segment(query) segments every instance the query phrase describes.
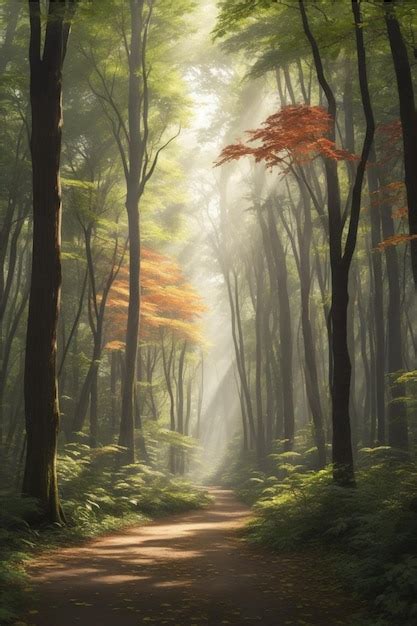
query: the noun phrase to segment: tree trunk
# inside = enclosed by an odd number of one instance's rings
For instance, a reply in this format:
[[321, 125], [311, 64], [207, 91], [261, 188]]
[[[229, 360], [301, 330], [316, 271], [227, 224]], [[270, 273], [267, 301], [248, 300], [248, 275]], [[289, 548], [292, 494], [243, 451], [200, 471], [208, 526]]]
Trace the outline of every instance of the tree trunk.
[[90, 393], [90, 423], [89, 444], [91, 448], [96, 448], [98, 445], [98, 366], [94, 368], [92, 377]]
[[201, 375], [199, 387], [199, 391], [197, 409], [197, 421], [196, 425], [195, 438], [198, 439], [200, 438], [201, 427], [202, 409], [203, 405], [204, 389], [204, 354], [202, 351], [201, 356], [201, 360], [200, 364], [201, 370]]
[[362, 429], [357, 434], [363, 445], [366, 445], [369, 440], [370, 426], [369, 417], [371, 413], [371, 398], [373, 390], [373, 384], [367, 350], [367, 335], [369, 336], [369, 340], [372, 341], [372, 337], [371, 333], [367, 333], [367, 318], [361, 283], [359, 275], [359, 280], [355, 279], [357, 290], [357, 297], [359, 320], [359, 335], [364, 377], [363, 383], [364, 391], [360, 396], [365, 398], [363, 409], [363, 419], [358, 427]]
[[272, 354], [273, 344], [269, 324], [271, 309], [270, 301], [267, 306], [264, 307], [263, 332], [263, 338], [265, 349], [265, 376], [266, 398], [265, 427], [265, 452], [270, 453], [272, 448], [275, 406], [275, 402], [273, 389]]
[[301, 320], [303, 337], [306, 371], [305, 370], [307, 396], [313, 420], [315, 440], [318, 453], [318, 467], [323, 468], [326, 464], [326, 444], [323, 423], [323, 413], [321, 401], [315, 349], [313, 337], [312, 325], [310, 316], [311, 277], [310, 254], [312, 234], [311, 208], [304, 188], [301, 188], [304, 211], [304, 227], [302, 232], [298, 217], [297, 224], [299, 255], [299, 271], [301, 287]]
[[192, 379], [193, 378], [189, 377], [186, 387], [186, 411], [185, 424], [184, 431], [185, 435], [189, 436], [190, 432], [191, 410], [192, 406]]
[[359, 422], [356, 403], [356, 389], [357, 385], [356, 378], [356, 348], [355, 325], [355, 314], [357, 303], [357, 287], [355, 277], [356, 268], [352, 268], [350, 273], [349, 288], [348, 323], [347, 322], [348, 344], [348, 349], [351, 362], [350, 398], [349, 401], [349, 410], [351, 426], [351, 432], [353, 452], [354, 458], [356, 455], [358, 422]]
[[149, 456], [147, 451], [145, 437], [143, 431], [142, 417], [139, 408], [139, 406], [137, 390], [135, 390], [134, 405], [135, 414], [134, 419], [135, 419], [135, 423], [138, 429], [138, 450], [140, 455], [141, 461], [145, 463], [149, 463]]
[[126, 448], [126, 463], [133, 463], [135, 458], [134, 423], [134, 405], [140, 312], [140, 225], [139, 206], [142, 159], [144, 150], [140, 127], [141, 91], [142, 59], [142, 24], [143, 0], [130, 0], [131, 14], [131, 43], [129, 59], [129, 81], [128, 104], [129, 132], [129, 169], [126, 180], [127, 188], [126, 208], [128, 217], [129, 239], [129, 295], [128, 316], [126, 333], [125, 372], [122, 401], [119, 445]]
[[[412, 78], [406, 45], [402, 36], [400, 25], [396, 17], [394, 2], [389, 0], [385, 0], [385, 18], [387, 30], [396, 76], [399, 99], [403, 141], [405, 182], [407, 194], [409, 232], [411, 236], [417, 236], [417, 121]], [[415, 285], [417, 288], [417, 238], [410, 241], [412, 271]]]
[[349, 409], [350, 393], [351, 368], [347, 340], [348, 283], [348, 271], [343, 267], [337, 266], [332, 268], [332, 305], [331, 309], [333, 352], [333, 382], [332, 386], [333, 426], [333, 459], [335, 480], [342, 484], [350, 484], [353, 479], [353, 460]]
[[[171, 346], [169, 357], [167, 359], [163, 337], [162, 340], [162, 351], [163, 367], [170, 403], [170, 429], [173, 433], [176, 429], [175, 418], [175, 401], [171, 376], [173, 356], [174, 354], [174, 345]], [[173, 475], [176, 471], [175, 454], [174, 446], [170, 446], [169, 453], [169, 463], [170, 471]]]
[[284, 449], [287, 451], [292, 450], [294, 442], [294, 409], [293, 386], [293, 355], [291, 314], [288, 287], [288, 281], [285, 252], [278, 234], [274, 220], [271, 206], [268, 206], [268, 224], [271, 240], [271, 247], [275, 265], [277, 291], [279, 307], [279, 326], [280, 348], [282, 362], [286, 364], [281, 368], [282, 384], [283, 406], [284, 438]]
[[62, 71], [70, 25], [67, 3], [50, 2], [43, 54], [41, 58], [41, 19], [39, 2], [30, 1], [30, 96], [32, 116], [31, 152], [32, 158], [33, 202], [33, 239], [31, 284], [27, 332], [24, 389], [27, 441], [26, 460], [23, 483], [23, 494], [39, 499], [42, 517], [45, 521], [62, 523], [63, 519], [59, 502], [56, 469], [57, 437], [59, 422], [59, 412], [56, 373], [56, 333], [59, 307], [61, 280], [61, 193], [59, 172], [61, 147], [62, 107]]
[[[405, 385], [395, 383], [396, 373], [402, 370], [404, 366], [402, 352], [403, 341], [401, 319], [401, 307], [400, 274], [397, 250], [395, 246], [386, 246], [385, 251], [388, 284], [387, 339], [388, 373], [391, 398], [388, 407], [388, 437], [389, 445], [401, 449], [408, 449], [408, 430], [406, 404], [401, 400], [405, 395]], [[395, 232], [391, 211], [391, 205], [381, 200], [381, 214], [383, 238], [386, 239], [393, 236]]]
[[[384, 318], [384, 306], [381, 252], [376, 248], [382, 240], [380, 207], [378, 200], [378, 178], [375, 164], [368, 167], [368, 184], [370, 199], [371, 243], [372, 248], [371, 253], [373, 280], [373, 315], [375, 330], [375, 372], [377, 427], [377, 442], [380, 446], [385, 444], [385, 343]], [[376, 154], [373, 146], [370, 155], [370, 163], [376, 164]]]
[[117, 425], [117, 364], [117, 355], [116, 351], [112, 350], [110, 354], [110, 382], [111, 404], [111, 416], [110, 420], [111, 426], [111, 432], [113, 435], [116, 431]]
[[254, 261], [255, 265], [256, 294], [255, 317], [255, 326], [256, 346], [255, 350], [256, 358], [255, 383], [257, 418], [257, 460], [260, 469], [265, 469], [266, 458], [265, 437], [265, 429], [263, 411], [263, 403], [262, 399], [263, 391], [262, 387], [263, 369], [263, 347], [262, 343], [264, 312], [264, 303], [263, 298], [264, 286], [263, 273], [264, 269], [263, 264], [263, 255], [258, 251], [258, 259]]
[[[185, 358], [187, 347], [187, 342], [185, 341], [181, 349], [180, 354], [178, 368], [178, 377], [177, 390], [178, 396], [177, 419], [177, 426], [179, 434], [184, 434], [184, 382], [185, 362]], [[178, 455], [178, 466], [177, 468], [180, 474], [184, 474], [184, 453], [182, 449]]]
[[156, 363], [157, 357], [156, 347], [153, 348], [153, 359], [151, 356], [151, 347], [148, 347], [147, 353], [146, 372], [146, 380], [148, 384], [148, 393], [152, 419], [157, 421], [158, 417], [158, 411], [154, 395], [153, 375]]
[[129, 228], [129, 296], [128, 315], [126, 335], [126, 351], [125, 355], [126, 371], [123, 389], [119, 445], [127, 448], [126, 457], [127, 463], [133, 463], [135, 456], [134, 431], [134, 410], [133, 403], [135, 388], [139, 329], [140, 307], [140, 239], [138, 202], [133, 199], [129, 199], [129, 191], [127, 204]]
[[[366, 120], [366, 132], [361, 155], [357, 168], [351, 196], [351, 206], [346, 241], [343, 245], [343, 225], [337, 163], [327, 158], [325, 164], [329, 226], [329, 236], [332, 292], [331, 309], [333, 365], [332, 396], [333, 454], [333, 475], [336, 482], [341, 485], [354, 485], [354, 472], [349, 409], [351, 367], [347, 339], [347, 317], [349, 297], [348, 290], [349, 272], [356, 245], [360, 211], [362, 188], [366, 165], [372, 145], [375, 128], [367, 80], [366, 58], [363, 37], [363, 27], [358, 1], [352, 0], [352, 10], [355, 21], [355, 30], [359, 80], [362, 104]], [[303, 28], [311, 47], [318, 80], [327, 100], [329, 113], [333, 120], [329, 135], [329, 140], [336, 141], [336, 102], [334, 94], [325, 76], [319, 48], [309, 25], [304, 0], [299, 0]]]

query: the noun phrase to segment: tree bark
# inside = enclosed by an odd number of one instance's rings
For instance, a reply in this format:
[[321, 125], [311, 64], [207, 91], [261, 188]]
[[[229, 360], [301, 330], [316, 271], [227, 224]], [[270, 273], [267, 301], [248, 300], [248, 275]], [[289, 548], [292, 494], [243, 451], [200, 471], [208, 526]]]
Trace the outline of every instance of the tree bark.
[[377, 425], [377, 444], [384, 445], [386, 436], [385, 431], [385, 342], [383, 294], [382, 265], [381, 252], [376, 248], [382, 239], [380, 207], [378, 200], [378, 178], [376, 168], [376, 154], [373, 146], [370, 155], [370, 161], [371, 165], [368, 169], [368, 186], [370, 197], [371, 245], [371, 255], [373, 278], [373, 289], [372, 293], [373, 315], [375, 331], [375, 382]]
[[[417, 120], [411, 71], [407, 50], [396, 15], [394, 0], [385, 0], [385, 20], [396, 76], [399, 100], [403, 142], [405, 183], [407, 194], [409, 232], [411, 236], [417, 237]], [[412, 239], [410, 243], [412, 272], [415, 286], [417, 287], [417, 239]]]
[[[352, 9], [355, 21], [355, 30], [359, 80], [362, 103], [366, 121], [366, 132], [360, 160], [358, 164], [352, 190], [351, 205], [346, 241], [343, 246], [343, 225], [337, 163], [329, 159], [325, 160], [329, 225], [329, 235], [332, 295], [331, 310], [333, 367], [332, 394], [333, 455], [333, 475], [336, 482], [341, 485], [354, 485], [354, 471], [349, 408], [351, 369], [347, 338], [347, 317], [349, 297], [348, 287], [350, 266], [356, 245], [363, 180], [366, 166], [374, 135], [374, 123], [367, 81], [366, 59], [360, 11], [358, 1], [352, 0]], [[333, 121], [329, 134], [329, 139], [335, 142], [336, 132], [336, 102], [334, 94], [325, 76], [319, 48], [310, 28], [305, 7], [304, 0], [299, 0], [303, 28], [311, 47], [318, 80], [327, 100], [329, 113]]]
[[[166, 354], [163, 336], [161, 334], [161, 343], [162, 353], [163, 367], [170, 403], [170, 429], [173, 433], [176, 429], [175, 412], [175, 402], [172, 381], [171, 376], [174, 351], [174, 344], [172, 344], [168, 358]], [[173, 475], [176, 471], [175, 452], [173, 446], [170, 446], [169, 455], [169, 463], [170, 471]]]
[[27, 331], [24, 388], [27, 443], [26, 460], [23, 483], [23, 494], [36, 498], [40, 504], [42, 517], [45, 521], [63, 523], [63, 517], [59, 501], [56, 470], [57, 436], [59, 424], [59, 412], [56, 373], [56, 333], [60, 298], [61, 276], [61, 192], [59, 172], [60, 165], [62, 122], [62, 71], [72, 15], [75, 6], [73, 2], [50, 2], [43, 52], [41, 57], [41, 18], [39, 1], [30, 1], [30, 46], [29, 50], [30, 72], [30, 96], [32, 116], [31, 146], [33, 191], [33, 235], [32, 270]]
[[118, 370], [117, 363], [117, 354], [115, 350], [112, 350], [109, 357], [110, 359], [110, 382], [111, 404], [111, 415], [110, 420], [111, 432], [113, 435], [116, 431], [117, 425], [117, 374]]
[[129, 122], [129, 168], [126, 179], [127, 190], [126, 207], [128, 219], [129, 237], [129, 296], [125, 359], [126, 367], [122, 397], [122, 401], [119, 445], [126, 448], [126, 463], [133, 463], [135, 459], [134, 420], [134, 399], [136, 392], [136, 371], [139, 333], [140, 309], [140, 258], [141, 252], [139, 202], [141, 191], [141, 173], [144, 149], [140, 126], [141, 96], [141, 78], [143, 70], [142, 45], [143, 14], [144, 0], [130, 0], [131, 20], [131, 42], [129, 60], [128, 118]]
[[265, 469], [266, 459], [265, 434], [265, 428], [263, 410], [263, 391], [262, 387], [263, 369], [263, 341], [264, 301], [263, 256], [259, 250], [258, 258], [255, 262], [256, 298], [255, 313], [255, 327], [256, 347], [255, 351], [256, 357], [255, 386], [256, 394], [257, 426], [257, 458], [260, 469]]
[[293, 350], [291, 313], [288, 289], [288, 279], [285, 252], [280, 238], [277, 231], [273, 216], [272, 206], [268, 204], [268, 227], [271, 239], [271, 249], [275, 264], [276, 280], [279, 309], [279, 326], [280, 348], [281, 358], [284, 365], [281, 369], [282, 383], [283, 409], [284, 435], [284, 449], [287, 451], [292, 450], [294, 442], [294, 408], [293, 385]]
[[[178, 396], [177, 415], [177, 426], [179, 434], [184, 434], [184, 388], [185, 366], [185, 359], [187, 347], [187, 343], [185, 340], [180, 352], [178, 367], [178, 371], [177, 392]], [[184, 452], [182, 449], [178, 455], [177, 462], [178, 466], [177, 468], [180, 474], [184, 474]]]
[[[396, 373], [401, 371], [404, 366], [402, 351], [403, 341], [401, 318], [401, 305], [400, 274], [397, 250], [395, 246], [386, 246], [385, 251], [388, 284], [387, 339], [387, 359], [390, 393], [391, 397], [388, 406], [388, 441], [391, 446], [404, 450], [408, 449], [408, 431], [406, 406], [402, 399], [405, 395], [405, 386], [395, 382]], [[385, 203], [381, 198], [382, 235], [384, 239], [392, 237], [395, 232], [390, 203]], [[379, 171], [380, 176], [383, 172]]]

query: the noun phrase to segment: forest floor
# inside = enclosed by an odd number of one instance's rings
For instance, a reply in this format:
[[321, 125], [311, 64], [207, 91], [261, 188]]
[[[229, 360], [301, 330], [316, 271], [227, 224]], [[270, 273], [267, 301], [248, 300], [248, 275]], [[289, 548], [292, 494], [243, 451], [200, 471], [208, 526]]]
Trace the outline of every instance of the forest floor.
[[241, 532], [250, 515], [250, 510], [238, 501], [230, 490], [212, 489], [215, 501], [209, 508], [168, 517], [145, 526], [135, 527], [88, 542], [81, 546], [52, 551], [36, 560], [29, 569], [36, 598], [20, 624], [33, 626], [123, 626], [156, 625], [193, 626], [231, 624], [260, 624], [264, 626], [328, 626], [357, 624], [352, 614], [358, 607], [357, 603], [339, 588], [330, 573], [323, 572], [324, 568], [313, 555], [273, 554], [242, 541]]

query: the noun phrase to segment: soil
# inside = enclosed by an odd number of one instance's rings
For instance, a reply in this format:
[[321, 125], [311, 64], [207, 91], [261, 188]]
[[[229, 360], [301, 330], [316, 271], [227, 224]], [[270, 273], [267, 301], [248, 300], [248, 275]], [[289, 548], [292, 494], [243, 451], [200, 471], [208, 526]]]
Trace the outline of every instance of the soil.
[[334, 626], [341, 624], [349, 626], [355, 622], [352, 615], [358, 608], [356, 603], [338, 587], [314, 555], [272, 554], [267, 550], [247, 544], [242, 538], [242, 529], [250, 516], [250, 510], [240, 503], [230, 491], [213, 488], [214, 504], [206, 509], [171, 516], [145, 526], [133, 527], [113, 535], [99, 538], [83, 545], [54, 551], [36, 561], [30, 569], [37, 598], [24, 619], [25, 624], [36, 626], [137, 626], [141, 625], [204, 626], [259, 624], [263, 626]]

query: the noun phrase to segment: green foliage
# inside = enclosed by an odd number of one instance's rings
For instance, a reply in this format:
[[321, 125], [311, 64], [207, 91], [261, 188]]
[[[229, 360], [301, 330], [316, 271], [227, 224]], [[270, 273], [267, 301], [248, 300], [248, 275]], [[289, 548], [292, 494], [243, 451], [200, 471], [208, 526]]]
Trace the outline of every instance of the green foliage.
[[[209, 484], [220, 484], [225, 487], [236, 489], [243, 500], [248, 503], [248, 499], [243, 496], [241, 489], [244, 484], [257, 474], [254, 469], [256, 463], [255, 452], [243, 451], [240, 438], [236, 438], [228, 447], [227, 452], [222, 463], [220, 463], [213, 474], [209, 478]], [[250, 504], [255, 500], [251, 492]]]
[[251, 540], [281, 551], [298, 550], [305, 546], [313, 546], [322, 550], [324, 554], [332, 554], [331, 564], [348, 586], [369, 601], [378, 621], [372, 624], [392, 624], [410, 626], [417, 621], [417, 465], [413, 463], [399, 464], [395, 459], [395, 455], [388, 447], [377, 449], [363, 449], [360, 454], [361, 468], [358, 473], [356, 489], [346, 489], [333, 485], [330, 468], [317, 473], [302, 471], [290, 462], [286, 464], [287, 477], [278, 482], [276, 475], [253, 474], [241, 489], [246, 499], [256, 501], [255, 508], [256, 517], [248, 529], [248, 535]]
[[64, 509], [70, 523], [88, 535], [97, 533], [106, 519], [128, 517], [136, 514], [141, 520], [148, 516], [154, 516], [198, 507], [209, 502], [207, 496], [200, 490], [193, 487], [185, 479], [174, 479], [169, 475], [143, 464], [137, 463], [125, 466], [120, 465], [121, 448], [114, 446], [92, 449], [83, 444], [68, 444], [59, 460], [59, 482], [61, 486]]
[[265, 9], [277, 4], [275, 0], [221, 0], [219, 3], [220, 14], [219, 12], [218, 21], [213, 35], [217, 38], [224, 37], [226, 33], [235, 31], [241, 24], [245, 20], [251, 17]]
[[[300, 430], [295, 440], [296, 450], [284, 451], [284, 440], [273, 440], [273, 451], [266, 460], [266, 467], [262, 473], [257, 466], [255, 451], [243, 451], [240, 439], [236, 439], [229, 447], [223, 463], [218, 468], [212, 480], [218, 482], [227, 487], [235, 489], [241, 499], [248, 504], [252, 505], [262, 496], [263, 490], [272, 484], [279, 483], [295, 473], [307, 472], [317, 467], [317, 447], [311, 447], [311, 436], [309, 432]], [[328, 446], [328, 456], [330, 456], [330, 446]]]
[[0, 562], [0, 623], [5, 624], [13, 621], [18, 615], [17, 611], [21, 605], [22, 595], [26, 581], [26, 577], [22, 567], [16, 562], [8, 560]]
[[184, 479], [176, 478], [140, 463], [124, 466], [120, 464], [121, 447], [109, 446], [92, 450], [86, 444], [67, 444], [58, 460], [60, 489], [67, 525], [63, 528], [31, 528], [27, 521], [36, 515], [37, 508], [36, 501], [7, 493], [0, 496], [0, 552], [2, 556], [0, 567], [0, 624], [5, 624], [17, 618], [28, 597], [25, 563], [38, 552], [114, 530], [126, 525], [144, 523], [152, 517], [198, 508], [209, 503], [209, 497], [204, 491], [193, 486]]
[[30, 499], [23, 499], [16, 496], [0, 495], [0, 550], [2, 557], [0, 563], [0, 624], [6, 624], [18, 615], [18, 610], [22, 608], [22, 601], [25, 597], [24, 590], [27, 582], [23, 564], [28, 555], [37, 545], [39, 533], [35, 530], [31, 529], [26, 520], [37, 512], [36, 502]]

